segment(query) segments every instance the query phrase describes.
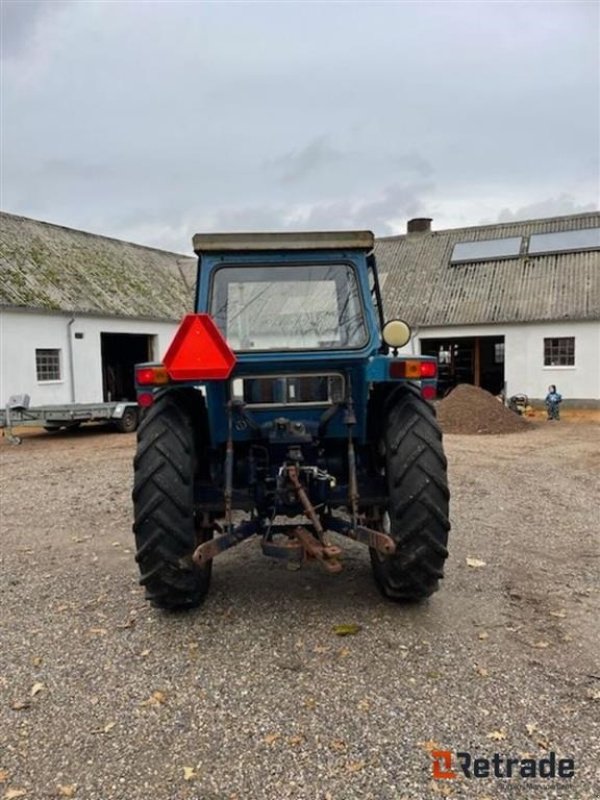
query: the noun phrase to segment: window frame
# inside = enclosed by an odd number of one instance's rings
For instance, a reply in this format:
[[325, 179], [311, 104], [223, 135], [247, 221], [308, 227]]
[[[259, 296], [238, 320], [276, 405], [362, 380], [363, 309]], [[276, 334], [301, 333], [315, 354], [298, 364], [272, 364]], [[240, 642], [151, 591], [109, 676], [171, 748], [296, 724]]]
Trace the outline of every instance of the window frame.
[[[543, 338], [543, 367], [546, 369], [571, 369], [576, 367], [576, 336], [550, 336]], [[563, 351], [563, 345], [567, 343], [565, 348]], [[561, 363], [566, 359], [573, 359]], [[552, 363], [553, 360], [560, 363]], [[556, 345], [552, 344], [554, 342], [558, 343]]]
[[[35, 347], [35, 358], [36, 380], [38, 384], [56, 384], [64, 382], [63, 373], [63, 361], [61, 348], [39, 348]], [[52, 359], [56, 357], [56, 364], [51, 366], [49, 360], [42, 364], [40, 359]], [[53, 370], [56, 366], [56, 373], [57, 377], [41, 377], [45, 374], [54, 374]]]
[[[346, 267], [352, 271], [356, 287], [356, 295], [360, 308], [364, 332], [364, 339], [361, 344], [351, 347], [338, 346], [329, 348], [288, 348], [278, 347], [274, 352], [283, 352], [291, 354], [308, 354], [322, 351], [328, 353], [341, 352], [345, 353], [359, 352], [371, 345], [371, 331], [369, 323], [369, 315], [365, 305], [365, 299], [359, 271], [353, 262], [342, 258], [334, 261], [305, 261], [271, 264], [267, 262], [246, 263], [224, 262], [211, 272], [208, 297], [208, 308], [217, 325], [221, 329], [213, 308], [213, 303], [222, 287], [217, 287], [217, 276], [222, 272], [227, 270], [284, 269], [301, 269], [305, 267]], [[268, 348], [236, 349], [232, 348], [237, 355], [245, 355], [266, 354], [275, 350]]]

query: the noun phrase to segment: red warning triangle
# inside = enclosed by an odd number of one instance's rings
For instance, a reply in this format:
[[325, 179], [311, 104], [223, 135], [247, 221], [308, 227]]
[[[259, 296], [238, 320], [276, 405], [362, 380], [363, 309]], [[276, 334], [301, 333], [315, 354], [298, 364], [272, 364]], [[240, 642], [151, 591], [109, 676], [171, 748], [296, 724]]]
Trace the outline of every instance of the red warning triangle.
[[188, 314], [183, 319], [165, 355], [163, 362], [172, 380], [221, 380], [229, 377], [236, 362], [236, 357], [209, 314]]

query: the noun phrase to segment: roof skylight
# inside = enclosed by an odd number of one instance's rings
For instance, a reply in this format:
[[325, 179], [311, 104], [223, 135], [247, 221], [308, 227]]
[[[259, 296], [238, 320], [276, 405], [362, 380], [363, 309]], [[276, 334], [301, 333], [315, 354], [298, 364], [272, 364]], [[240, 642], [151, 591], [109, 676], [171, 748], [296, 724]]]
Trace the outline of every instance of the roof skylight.
[[585, 250], [600, 249], [600, 227], [541, 234], [534, 234], [530, 236], [528, 254], [531, 255], [570, 251], [580, 251]]
[[503, 238], [473, 241], [467, 242], [460, 242], [455, 245], [452, 252], [451, 259], [451, 264], [461, 263], [483, 261], [514, 257], [518, 256], [520, 252], [522, 237], [510, 237], [508, 238]]

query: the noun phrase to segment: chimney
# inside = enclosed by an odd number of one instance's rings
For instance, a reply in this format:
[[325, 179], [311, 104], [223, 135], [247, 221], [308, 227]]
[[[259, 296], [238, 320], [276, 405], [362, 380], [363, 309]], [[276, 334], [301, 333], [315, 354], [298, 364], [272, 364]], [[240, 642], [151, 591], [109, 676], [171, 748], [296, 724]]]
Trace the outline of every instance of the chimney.
[[432, 218], [414, 218], [407, 221], [407, 232], [408, 234], [420, 232], [430, 232], [431, 228]]

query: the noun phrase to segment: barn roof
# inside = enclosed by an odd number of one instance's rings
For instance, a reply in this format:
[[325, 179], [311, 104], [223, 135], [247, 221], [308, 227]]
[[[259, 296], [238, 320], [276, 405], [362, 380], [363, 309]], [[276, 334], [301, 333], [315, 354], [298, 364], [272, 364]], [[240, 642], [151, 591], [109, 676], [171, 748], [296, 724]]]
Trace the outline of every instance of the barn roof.
[[0, 305], [41, 309], [49, 311], [69, 311], [119, 317], [178, 320], [193, 307], [193, 295], [196, 276], [196, 259], [10, 214], [0, 212]]
[[[418, 232], [378, 239], [375, 248], [380, 273], [385, 276], [382, 291], [387, 314], [403, 318], [414, 326], [436, 326], [528, 321], [600, 319], [600, 250], [527, 255], [529, 237], [533, 235], [600, 227], [600, 211], [569, 216], [437, 231]], [[521, 236], [520, 256], [450, 264], [454, 246], [459, 243]]]
[[[387, 316], [399, 316], [415, 326], [433, 326], [554, 320], [600, 319], [600, 250], [527, 255], [527, 246], [531, 235], [600, 227], [600, 211], [578, 215], [436, 231], [418, 232], [376, 239], [375, 251], [383, 281], [383, 293]], [[196, 259], [189, 257], [10, 214], [0, 212], [0, 305], [123, 317], [177, 320], [192, 308], [196, 271]], [[453, 248], [457, 243], [521, 237], [520, 256], [450, 264]]]

